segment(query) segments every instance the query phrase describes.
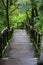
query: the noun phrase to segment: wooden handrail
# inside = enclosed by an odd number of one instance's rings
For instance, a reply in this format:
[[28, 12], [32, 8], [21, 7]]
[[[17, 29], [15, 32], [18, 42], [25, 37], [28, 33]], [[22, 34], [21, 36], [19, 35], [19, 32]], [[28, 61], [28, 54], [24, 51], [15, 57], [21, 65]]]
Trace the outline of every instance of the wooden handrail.
[[1, 50], [0, 54], [0, 58], [2, 58], [6, 50], [8, 43], [9, 39], [10, 40], [13, 33], [13, 28], [7, 29], [9, 28], [4, 28], [6, 29], [3, 29], [0, 35], [0, 52]]
[[32, 41], [36, 51], [38, 56], [40, 57], [41, 47], [41, 43], [42, 39], [41, 41], [43, 34], [43, 33], [38, 32], [37, 30], [33, 28], [30, 24], [26, 23], [26, 28], [29, 33], [30, 33], [30, 37]]

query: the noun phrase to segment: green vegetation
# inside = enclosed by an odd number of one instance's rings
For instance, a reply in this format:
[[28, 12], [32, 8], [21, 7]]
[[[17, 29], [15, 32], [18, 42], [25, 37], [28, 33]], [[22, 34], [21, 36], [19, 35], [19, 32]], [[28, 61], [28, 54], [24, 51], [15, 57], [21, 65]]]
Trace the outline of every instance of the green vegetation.
[[[40, 56], [38, 55], [40, 55], [40, 51], [41, 49], [40, 50], [41, 46], [40, 42], [41, 44], [42, 34], [41, 36], [39, 32], [43, 33], [43, 0], [0, 0], [0, 32], [4, 29], [6, 28], [6, 30], [4, 30], [4, 32], [0, 35], [0, 39], [3, 41], [0, 41], [1, 45], [0, 43], [2, 54], [4, 54], [4, 52], [6, 49], [8, 45], [7, 43], [10, 39], [11, 37], [9, 36], [12, 36], [13, 30], [13, 28], [17, 29], [15, 28], [20, 29], [18, 28], [23, 29], [23, 26], [24, 28], [25, 28], [26, 27], [27, 29], [30, 33], [30, 35], [32, 42], [34, 42], [35, 49], [36, 51], [36, 55]], [[24, 21], [25, 23], [26, 21], [27, 28], [26, 25], [25, 27], [24, 27]], [[11, 28], [12, 28], [12, 29], [11, 30]], [[38, 32], [37, 33], [37, 31], [38, 31]], [[5, 45], [5, 43], [6, 43], [6, 44]], [[2, 52], [2, 50], [3, 50], [3, 51]], [[1, 52], [0, 51], [0, 53], [1, 53]], [[2, 55], [1, 54], [1, 56], [2, 56]]]
[[[14, 22], [24, 22], [28, 21], [29, 22], [34, 22], [34, 24], [30, 24], [39, 32], [43, 32], [43, 0], [39, 1], [41, 0], [0, 0], [0, 30], [1, 32], [4, 28], [8, 27], [9, 28], [13, 26], [15, 28], [17, 28], [17, 24]], [[20, 25], [19, 26], [20, 28]]]

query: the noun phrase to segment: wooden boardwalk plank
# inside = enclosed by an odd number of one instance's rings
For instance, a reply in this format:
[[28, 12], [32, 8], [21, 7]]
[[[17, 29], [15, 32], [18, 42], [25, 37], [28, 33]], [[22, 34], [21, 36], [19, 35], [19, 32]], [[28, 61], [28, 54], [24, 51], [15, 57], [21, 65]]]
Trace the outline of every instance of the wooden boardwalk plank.
[[28, 58], [26, 57], [33, 58], [34, 56], [34, 49], [32, 43], [30, 43], [30, 39], [28, 35], [27, 35], [25, 30], [15, 30], [14, 33], [14, 37], [12, 42], [11, 43], [8, 54], [7, 53], [7, 57], [14, 58], [18, 58], [16, 57], [20, 58], [25, 57]]
[[[25, 30], [15, 30], [14, 33], [14, 37], [10, 45], [8, 50], [7, 51], [6, 57], [9, 58], [7, 60], [5, 59], [4, 58], [4, 62], [3, 64], [4, 65], [37, 65], [37, 60], [38, 59], [34, 58], [34, 49], [32, 43], [30, 43], [30, 37], [27, 35]], [[2, 62], [2, 61], [0, 61], [0, 62]]]

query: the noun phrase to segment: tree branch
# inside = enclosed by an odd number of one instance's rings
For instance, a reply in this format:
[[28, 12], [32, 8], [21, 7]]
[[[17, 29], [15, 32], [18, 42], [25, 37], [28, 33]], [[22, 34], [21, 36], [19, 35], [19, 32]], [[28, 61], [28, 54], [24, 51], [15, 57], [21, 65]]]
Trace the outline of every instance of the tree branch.
[[5, 4], [3, 0], [1, 0], [5, 8], [6, 8]]
[[9, 15], [12, 15], [10, 14], [18, 8], [18, 7], [18, 6], [10, 12]]
[[17, 4], [19, 5], [8, 14], [11, 15], [11, 13], [17, 9], [18, 9], [19, 6], [23, 6], [21, 4]]

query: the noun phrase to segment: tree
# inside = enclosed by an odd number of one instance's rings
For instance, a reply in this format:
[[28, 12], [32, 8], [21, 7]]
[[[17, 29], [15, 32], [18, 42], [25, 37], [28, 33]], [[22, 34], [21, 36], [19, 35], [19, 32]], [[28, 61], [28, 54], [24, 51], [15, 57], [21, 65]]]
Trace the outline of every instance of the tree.
[[[37, 7], [37, 3], [36, 0], [30, 0], [30, 2], [29, 4], [27, 0], [26, 2], [28, 3], [24, 5], [23, 5], [20, 11], [22, 12], [20, 13], [27, 12], [27, 9], [28, 11], [31, 7], [31, 22], [33, 22], [31, 25], [33, 26], [34, 24], [34, 17], [39, 16], [38, 13]], [[23, 0], [23, 4], [24, 2], [26, 0]]]
[[[8, 29], [10, 29], [9, 17], [11, 13], [17, 9], [18, 7], [18, 6], [11, 11], [9, 15], [9, 10], [10, 6], [14, 5], [15, 6], [13, 3], [13, 0], [1, 0], [2, 4], [3, 4], [6, 15], [6, 21]], [[14, 3], [17, 1], [18, 0], [15, 0]]]

